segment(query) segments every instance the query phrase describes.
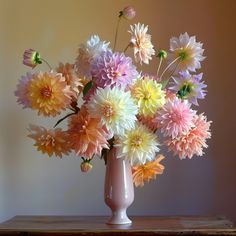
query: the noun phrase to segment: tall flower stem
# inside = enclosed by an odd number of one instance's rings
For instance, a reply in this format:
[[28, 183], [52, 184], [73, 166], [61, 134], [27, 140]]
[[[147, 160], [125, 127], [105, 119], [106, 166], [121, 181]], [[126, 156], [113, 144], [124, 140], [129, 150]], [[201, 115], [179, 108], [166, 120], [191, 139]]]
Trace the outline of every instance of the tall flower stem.
[[156, 73], [157, 77], [158, 77], [159, 72], [163, 59], [161, 56], [159, 63], [157, 71], [157, 75]]
[[130, 46], [130, 42], [126, 47], [123, 52], [125, 53], [128, 49]]
[[52, 67], [50, 65], [45, 59], [41, 58], [42, 61], [46, 63], [50, 70], [52, 70]]
[[166, 71], [177, 61], [182, 57], [180, 56], [176, 58], [165, 68], [165, 69], [162, 73], [160, 77], [160, 81], [161, 80]]
[[117, 43], [118, 33], [120, 23], [121, 17], [119, 16], [117, 23], [115, 35], [114, 46], [113, 47], [113, 51], [115, 51], [116, 43]]

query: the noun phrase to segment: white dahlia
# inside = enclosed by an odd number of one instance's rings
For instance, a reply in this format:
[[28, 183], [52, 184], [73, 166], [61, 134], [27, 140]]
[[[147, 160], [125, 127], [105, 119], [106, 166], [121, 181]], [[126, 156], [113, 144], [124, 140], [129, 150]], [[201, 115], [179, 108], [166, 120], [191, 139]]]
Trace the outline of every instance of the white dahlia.
[[87, 105], [91, 117], [95, 117], [100, 118], [103, 125], [105, 124], [108, 130], [112, 133], [118, 135], [124, 135], [125, 130], [129, 130], [133, 128], [136, 120], [137, 120], [136, 115], [138, 113], [138, 109], [131, 97], [130, 92], [124, 92], [123, 90], [116, 87], [111, 88], [107, 87], [103, 88], [98, 88], [95, 93], [90, 99]]
[[94, 35], [90, 37], [90, 39], [85, 43], [87, 44], [81, 44], [79, 48], [78, 53], [79, 53], [76, 59], [75, 65], [77, 66], [79, 76], [86, 77], [91, 77], [91, 62], [98, 56], [107, 51], [111, 51], [112, 50], [108, 47], [110, 43], [109, 42], [101, 41], [98, 35]]
[[123, 157], [130, 161], [131, 165], [141, 164], [145, 164], [148, 161], [154, 160], [156, 156], [156, 152], [160, 151], [159, 150], [158, 146], [159, 144], [157, 140], [157, 136], [143, 125], [137, 122], [135, 126], [132, 130], [126, 130], [125, 134], [117, 139], [114, 146], [117, 148], [117, 158], [119, 158]]

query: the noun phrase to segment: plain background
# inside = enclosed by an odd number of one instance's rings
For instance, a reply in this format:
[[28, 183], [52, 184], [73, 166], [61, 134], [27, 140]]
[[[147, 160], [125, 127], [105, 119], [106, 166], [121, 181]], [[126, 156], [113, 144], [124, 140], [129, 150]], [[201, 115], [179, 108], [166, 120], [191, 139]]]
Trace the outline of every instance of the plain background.
[[[51, 128], [55, 121], [38, 117], [35, 112], [28, 110], [23, 110], [16, 103], [14, 92], [19, 78], [30, 69], [22, 65], [22, 54], [26, 48], [33, 48], [38, 50], [53, 66], [57, 66], [58, 62], [74, 62], [79, 44], [85, 41], [91, 34], [97, 34], [104, 40], [113, 42], [118, 12], [128, 5], [133, 5], [137, 13], [137, 17], [130, 22], [123, 20], [121, 24], [117, 50], [123, 50], [127, 44], [129, 37], [127, 32], [129, 25], [138, 22], [149, 25], [149, 31], [156, 49], [163, 48], [169, 49], [169, 38], [185, 32], [197, 36], [197, 40], [203, 42], [207, 58], [202, 64], [202, 71], [208, 87], [208, 93], [206, 99], [200, 102], [199, 112], [205, 112], [209, 120], [213, 120], [212, 129], [212, 139], [208, 142], [209, 146], [204, 157], [195, 157], [191, 160], [180, 160], [169, 153], [163, 162], [165, 166], [164, 174], [143, 187], [135, 189], [135, 201], [129, 209], [129, 215], [224, 215], [232, 219], [236, 219], [236, 178], [235, 131], [236, 116], [235, 102], [236, 80], [235, 75], [236, 63], [236, 32], [235, 28], [236, 20], [236, 1], [231, 0], [155, 0], [116, 1], [112, 0], [39, 0], [0, 0], [0, 222], [18, 214], [109, 215], [109, 210], [105, 205], [103, 200], [104, 164], [99, 160], [95, 160], [93, 172], [84, 175], [80, 171], [80, 159], [73, 155], [62, 159], [50, 158], [36, 151], [32, 141], [26, 137], [28, 124], [33, 123]], [[154, 58], [150, 65], [142, 67], [143, 71], [155, 73], [158, 62]], [[37, 69], [47, 70], [44, 65]]]

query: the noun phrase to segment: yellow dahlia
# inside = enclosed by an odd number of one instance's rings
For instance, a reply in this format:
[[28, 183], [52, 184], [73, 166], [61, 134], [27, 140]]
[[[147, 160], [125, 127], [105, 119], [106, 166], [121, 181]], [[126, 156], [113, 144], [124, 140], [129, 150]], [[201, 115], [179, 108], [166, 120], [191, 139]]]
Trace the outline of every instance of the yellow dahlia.
[[156, 179], [156, 175], [158, 174], [162, 174], [164, 169], [164, 166], [160, 164], [160, 161], [164, 159], [164, 156], [160, 154], [159, 154], [154, 161], [147, 162], [146, 164], [133, 166], [132, 169], [133, 177], [133, 181], [136, 187], [141, 186], [141, 187], [144, 186], [144, 181], [148, 181], [152, 179]]
[[68, 63], [64, 64], [63, 63], [59, 63], [59, 65], [56, 69], [57, 72], [62, 74], [65, 78], [66, 84], [70, 86], [71, 90], [74, 94], [75, 97], [77, 97], [82, 91], [84, 87], [83, 83], [83, 79], [78, 77], [75, 69], [75, 65], [73, 64]]
[[68, 133], [64, 131], [63, 132], [60, 128], [48, 130], [43, 127], [34, 125], [30, 125], [30, 134], [27, 136], [35, 140], [35, 142], [34, 146], [36, 146], [38, 151], [40, 151], [43, 153], [47, 153], [50, 157], [54, 154], [56, 156], [62, 157], [62, 154], [68, 155], [71, 149], [71, 145], [68, 141]]
[[144, 164], [148, 161], [150, 161], [154, 159], [156, 154], [159, 150], [158, 146], [159, 144], [156, 135], [143, 125], [137, 122], [133, 130], [126, 130], [126, 131], [124, 135], [117, 138], [114, 145], [117, 149], [117, 157], [119, 158], [123, 157], [130, 161], [131, 165], [138, 164]]
[[139, 108], [139, 114], [145, 117], [151, 117], [155, 115], [158, 109], [160, 109], [165, 103], [165, 91], [162, 90], [162, 85], [151, 79], [147, 76], [144, 77], [140, 79], [139, 79], [135, 82], [131, 88], [131, 95], [132, 97], [135, 101]]
[[39, 72], [41, 73], [34, 74], [31, 79], [29, 83], [28, 90], [28, 96], [31, 103], [32, 109], [38, 110], [38, 115], [51, 116], [55, 116], [61, 112], [61, 110], [65, 110], [68, 105], [69, 105], [71, 101], [71, 97], [73, 94], [70, 89], [66, 82], [64, 77], [61, 74], [52, 72]]

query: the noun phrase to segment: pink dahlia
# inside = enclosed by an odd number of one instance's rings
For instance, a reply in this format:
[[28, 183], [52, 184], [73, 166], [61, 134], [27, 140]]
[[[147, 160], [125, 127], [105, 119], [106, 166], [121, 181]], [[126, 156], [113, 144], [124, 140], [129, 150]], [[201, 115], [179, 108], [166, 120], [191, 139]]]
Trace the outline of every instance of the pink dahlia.
[[194, 126], [185, 134], [180, 135], [178, 136], [174, 139], [168, 138], [165, 142], [169, 149], [169, 151], [173, 151], [175, 155], [178, 155], [180, 159], [184, 159], [187, 157], [191, 159], [193, 155], [201, 156], [204, 154], [203, 149], [209, 147], [206, 143], [206, 139], [208, 139], [211, 137], [210, 128], [211, 121], [207, 121], [206, 117], [202, 114], [198, 115], [195, 115], [193, 121]]
[[130, 57], [126, 57], [123, 53], [112, 53], [109, 51], [107, 51], [100, 56], [95, 59], [92, 63], [92, 74], [96, 84], [100, 87], [105, 88], [103, 87], [109, 86], [113, 87], [116, 86], [121, 88], [125, 88], [129, 87], [138, 76], [138, 73], [135, 66], [132, 64], [132, 60]]
[[18, 84], [15, 93], [14, 93], [16, 97], [18, 97], [17, 101], [18, 103], [23, 105], [23, 108], [27, 108], [31, 107], [31, 103], [29, 99], [29, 88], [28, 90], [29, 81], [31, 80], [32, 76], [32, 74], [28, 73], [26, 75], [21, 77], [21, 79]]
[[167, 102], [158, 113], [157, 119], [159, 122], [159, 126], [161, 127], [161, 131], [164, 135], [165, 136], [170, 136], [173, 138], [177, 137], [177, 136], [188, 132], [191, 127], [193, 127], [193, 118], [196, 113], [197, 112], [193, 110], [189, 107], [192, 106], [186, 100], [182, 101], [176, 97], [172, 100], [170, 99], [169, 98]]

